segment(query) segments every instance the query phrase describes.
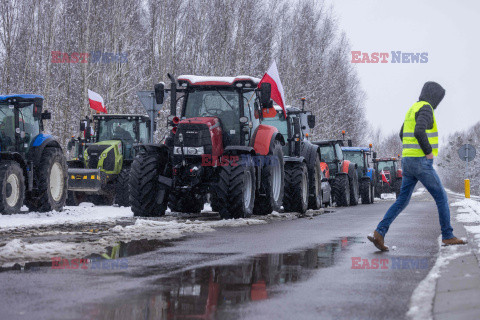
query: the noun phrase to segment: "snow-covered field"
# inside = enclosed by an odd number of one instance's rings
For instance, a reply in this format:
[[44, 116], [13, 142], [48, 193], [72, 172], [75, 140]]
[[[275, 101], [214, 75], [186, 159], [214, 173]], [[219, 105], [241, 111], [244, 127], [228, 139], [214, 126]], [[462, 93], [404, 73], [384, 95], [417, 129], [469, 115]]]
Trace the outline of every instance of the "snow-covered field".
[[[192, 234], [212, 232], [221, 227], [235, 227], [267, 223], [272, 220], [288, 220], [300, 218], [297, 213], [281, 213], [275, 212], [266, 216], [255, 216], [245, 219], [220, 220], [218, 214], [211, 211], [211, 207], [207, 204], [201, 214], [187, 214], [173, 213], [168, 211], [164, 217], [146, 218], [134, 217], [130, 208], [110, 206], [95, 206], [89, 203], [83, 203], [77, 207], [67, 207], [61, 212], [52, 212], [42, 213], [34, 212], [11, 215], [0, 215], [0, 266], [7, 267], [17, 263], [21, 265], [27, 262], [40, 261], [50, 261], [51, 257], [74, 258], [82, 258], [94, 253], [99, 254], [105, 253], [107, 247], [111, 247], [119, 243], [143, 239], [154, 240], [169, 240], [176, 239]], [[321, 214], [323, 210], [307, 212], [307, 216]]]

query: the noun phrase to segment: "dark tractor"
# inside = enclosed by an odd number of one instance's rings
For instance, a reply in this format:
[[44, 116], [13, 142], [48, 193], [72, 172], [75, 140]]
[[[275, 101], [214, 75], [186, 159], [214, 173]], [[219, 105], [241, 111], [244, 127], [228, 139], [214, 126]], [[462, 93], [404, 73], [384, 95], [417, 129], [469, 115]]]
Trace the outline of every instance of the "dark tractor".
[[322, 181], [328, 181], [323, 175], [320, 164], [320, 150], [318, 146], [313, 144], [308, 140], [309, 130], [315, 126], [315, 116], [308, 111], [294, 107], [287, 107], [287, 118], [280, 107], [276, 106], [277, 116], [264, 119], [263, 123], [275, 126], [283, 136], [287, 144], [283, 147], [285, 166], [285, 189], [283, 201], [284, 210], [288, 212], [296, 212], [305, 213], [307, 209], [320, 209], [324, 204], [328, 204], [331, 197], [331, 189], [328, 183], [322, 185]]
[[321, 169], [326, 171], [326, 167], [328, 167], [328, 178], [332, 189], [333, 201], [335, 201], [338, 206], [349, 206], [358, 204], [359, 194], [359, 179], [357, 171], [357, 165], [349, 160], [345, 160], [342, 149], [343, 144], [343, 140], [328, 140], [324, 141], [312, 142], [320, 147], [321, 161], [327, 164]]
[[0, 186], [2, 190], [0, 201], [0, 213], [5, 214], [19, 213], [24, 204], [32, 211], [44, 212], [53, 210], [62, 211], [67, 197], [67, 175], [65, 158], [60, 145], [52, 136], [43, 133], [43, 120], [50, 119], [51, 115], [46, 111], [42, 112], [44, 99], [41, 95], [25, 94], [21, 95], [12, 95], [0, 96]]
[[376, 177], [374, 169], [370, 167], [370, 158], [372, 155], [371, 147], [342, 147], [344, 158], [348, 160], [357, 165], [357, 172], [360, 182], [359, 188], [360, 196], [362, 200], [362, 204], [370, 204], [374, 202], [375, 190]]
[[142, 115], [133, 115], [119, 114], [103, 115], [97, 114], [91, 119], [87, 118], [80, 123], [80, 134], [77, 138], [72, 137], [68, 145], [72, 159], [68, 161], [69, 191], [68, 205], [77, 205], [81, 202], [88, 201], [98, 205], [111, 205], [115, 203], [121, 206], [129, 206], [129, 179], [130, 167], [135, 156], [134, 145], [148, 142], [152, 131], [149, 117]]
[[402, 170], [399, 165], [399, 159], [394, 157], [390, 158], [376, 158], [376, 153], [374, 153], [373, 161], [376, 177], [375, 197], [380, 197], [382, 193], [395, 193], [397, 198], [398, 197], [402, 183], [402, 179], [403, 175]]
[[[137, 154], [132, 165], [130, 180], [132, 210], [136, 216], [156, 216], [163, 215], [168, 205], [172, 211], [190, 213], [200, 212], [209, 196], [213, 210], [218, 212], [222, 218], [236, 218], [247, 217], [253, 214], [265, 215], [279, 209], [282, 203], [284, 186], [284, 167], [282, 146], [286, 143], [276, 127], [262, 124], [263, 118], [276, 115], [270, 98], [271, 84], [265, 83], [258, 89], [259, 79], [245, 76], [233, 77], [210, 77], [182, 76], [177, 79], [170, 75], [171, 83], [170, 89], [165, 89], [164, 84], [160, 83], [155, 86], [155, 96], [157, 104], [162, 104], [166, 92], [170, 93], [171, 107], [169, 121], [170, 134], [162, 145], [148, 144], [139, 146]], [[183, 98], [180, 116], [176, 116], [177, 93], [181, 93]]]

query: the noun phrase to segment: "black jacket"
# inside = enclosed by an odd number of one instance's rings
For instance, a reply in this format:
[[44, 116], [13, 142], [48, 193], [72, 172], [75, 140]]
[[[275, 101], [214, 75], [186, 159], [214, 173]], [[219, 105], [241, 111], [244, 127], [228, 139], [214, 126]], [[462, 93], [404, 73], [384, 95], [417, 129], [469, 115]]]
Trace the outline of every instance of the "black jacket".
[[[425, 131], [433, 128], [433, 113], [432, 109], [427, 104], [419, 109], [419, 111], [415, 114], [416, 124], [414, 132], [414, 136], [418, 141], [421, 148], [426, 156], [432, 152], [432, 148], [428, 140], [427, 135]], [[445, 89], [435, 82], [430, 81], [425, 83], [423, 87], [418, 101], [425, 101], [429, 103], [435, 110], [445, 95]], [[400, 139], [403, 140], [403, 124], [400, 131]]]

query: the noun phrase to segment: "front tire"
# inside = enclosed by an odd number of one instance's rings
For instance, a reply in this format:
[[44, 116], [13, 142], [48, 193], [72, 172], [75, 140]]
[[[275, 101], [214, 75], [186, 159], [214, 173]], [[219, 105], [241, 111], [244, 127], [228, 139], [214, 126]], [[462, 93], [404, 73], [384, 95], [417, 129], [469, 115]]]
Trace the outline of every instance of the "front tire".
[[140, 153], [134, 160], [131, 166], [129, 182], [130, 192], [130, 198], [131, 208], [135, 216], [163, 216], [167, 208], [169, 188], [167, 188], [158, 181], [159, 175], [164, 172], [168, 160], [164, 162], [159, 154], [152, 154]]
[[309, 170], [309, 195], [310, 193], [309, 200], [309, 208], [316, 210], [320, 209], [323, 205], [322, 192], [321, 186], [322, 182], [322, 175], [320, 165], [320, 159], [317, 152], [315, 155], [315, 161], [311, 170]]
[[350, 205], [353, 206], [358, 205], [359, 199], [359, 184], [358, 173], [356, 169], [352, 168], [349, 176], [350, 190]]
[[283, 203], [284, 211], [289, 212], [297, 212], [303, 214], [307, 211], [308, 207], [309, 192], [308, 175], [308, 170], [306, 164], [303, 162], [287, 162], [285, 165], [285, 191], [283, 199]]
[[246, 165], [238, 165], [234, 166], [230, 165], [220, 167], [220, 171], [218, 181], [216, 188], [216, 194], [213, 200], [215, 204], [211, 206], [217, 208], [222, 219], [241, 218], [246, 218], [251, 216], [253, 211], [255, 200], [255, 172], [254, 167], [248, 164]]
[[364, 179], [361, 181], [360, 188], [360, 192], [361, 200], [362, 204], [368, 204], [372, 203], [371, 194], [371, 181], [369, 180]]
[[257, 192], [255, 197], [254, 214], [259, 215], [266, 215], [270, 214], [274, 211], [278, 211], [281, 207], [284, 193], [284, 167], [282, 146], [279, 141], [275, 141], [269, 155], [268, 163], [261, 168], [261, 184], [259, 192]]
[[130, 206], [129, 195], [130, 197], [129, 178], [130, 172], [130, 168], [123, 168], [117, 177], [115, 183], [115, 192], [114, 203], [120, 206], [126, 207]]
[[25, 198], [25, 184], [23, 171], [19, 164], [14, 161], [2, 161], [0, 164], [0, 186], [2, 193], [0, 199], [0, 214], [12, 214], [20, 212]]
[[350, 196], [350, 188], [348, 175], [344, 174], [341, 174], [336, 176], [332, 187], [332, 192], [337, 206], [349, 206], [351, 197]]
[[55, 210], [56, 211], [61, 211], [65, 204], [67, 197], [67, 171], [65, 158], [60, 148], [55, 148], [47, 147], [42, 154], [38, 170], [34, 170], [35, 178], [36, 190], [27, 193], [26, 204], [30, 210], [34, 211], [43, 212]]

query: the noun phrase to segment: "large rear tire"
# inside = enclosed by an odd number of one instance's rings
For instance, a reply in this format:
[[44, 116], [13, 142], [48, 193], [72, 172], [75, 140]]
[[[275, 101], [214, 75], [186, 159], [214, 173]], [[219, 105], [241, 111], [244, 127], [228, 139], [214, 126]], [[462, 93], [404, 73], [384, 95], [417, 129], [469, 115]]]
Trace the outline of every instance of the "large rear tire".
[[269, 159], [263, 167], [261, 171], [261, 176], [260, 191], [258, 189], [255, 197], [254, 214], [257, 215], [266, 215], [270, 214], [274, 211], [278, 211], [281, 207], [284, 193], [284, 166], [282, 146], [279, 141], [275, 141], [269, 155]]
[[130, 172], [130, 168], [126, 167], [128, 168], [123, 168], [122, 170], [117, 177], [115, 183], [115, 192], [114, 203], [120, 206], [126, 207], [130, 206], [129, 195], [130, 197], [129, 178]]
[[362, 204], [368, 204], [372, 203], [371, 194], [371, 183], [370, 179], [362, 179], [360, 186], [360, 192], [361, 200]]
[[344, 174], [337, 174], [337, 175], [332, 186], [332, 192], [337, 206], [349, 206], [351, 197], [350, 196], [350, 188], [348, 175]]
[[47, 147], [44, 150], [41, 157], [39, 168], [34, 171], [34, 184], [36, 184], [36, 190], [26, 193], [26, 204], [30, 210], [34, 211], [43, 212], [55, 210], [56, 211], [61, 211], [65, 204], [67, 197], [67, 170], [65, 158], [60, 148]]
[[163, 216], [167, 208], [169, 188], [161, 184], [158, 180], [160, 174], [163, 174], [167, 161], [157, 154], [140, 153], [135, 158], [131, 166], [129, 182], [130, 192], [130, 200], [131, 208], [135, 216]]
[[205, 201], [205, 197], [196, 198], [196, 195], [189, 193], [179, 193], [172, 190], [169, 195], [169, 200], [168, 205], [172, 212], [189, 213], [199, 213], [203, 210]]
[[246, 218], [251, 216], [253, 211], [255, 200], [255, 188], [256, 184], [255, 179], [255, 171], [251, 164], [239, 165], [234, 166], [230, 165], [219, 167], [220, 172], [216, 188], [216, 194], [214, 198], [214, 206], [219, 209], [219, 213], [222, 219], [241, 218]]
[[285, 165], [285, 191], [283, 199], [283, 203], [284, 211], [289, 212], [297, 212], [303, 214], [307, 211], [308, 207], [309, 192], [308, 173], [307, 165], [303, 162], [287, 162]]
[[25, 184], [23, 170], [17, 162], [13, 161], [2, 161], [0, 164], [0, 187], [2, 193], [0, 197], [0, 214], [12, 214], [20, 212], [25, 198]]
[[315, 151], [315, 160], [312, 165], [313, 166], [309, 171], [309, 208], [316, 210], [320, 209], [323, 205], [322, 190], [321, 185], [322, 181], [322, 174], [320, 166], [320, 159], [319, 155]]

